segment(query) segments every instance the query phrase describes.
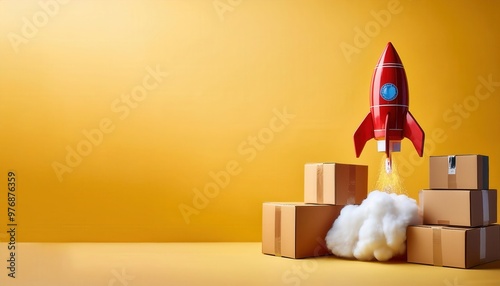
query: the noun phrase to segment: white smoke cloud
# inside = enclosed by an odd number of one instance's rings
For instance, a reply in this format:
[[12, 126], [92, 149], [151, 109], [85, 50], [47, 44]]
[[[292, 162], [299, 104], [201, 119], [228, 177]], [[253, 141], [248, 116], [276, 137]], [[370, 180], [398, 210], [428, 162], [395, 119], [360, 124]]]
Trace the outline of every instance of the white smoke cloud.
[[386, 261], [395, 256], [404, 254], [406, 250], [406, 231], [407, 225], [419, 224], [418, 207], [416, 201], [404, 195], [399, 195], [376, 191], [372, 191], [361, 205], [351, 205], [345, 206], [327, 234], [326, 241], [328, 248], [337, 256], [351, 258], [355, 258], [359, 260], [373, 260], [374, 258], [380, 261]]

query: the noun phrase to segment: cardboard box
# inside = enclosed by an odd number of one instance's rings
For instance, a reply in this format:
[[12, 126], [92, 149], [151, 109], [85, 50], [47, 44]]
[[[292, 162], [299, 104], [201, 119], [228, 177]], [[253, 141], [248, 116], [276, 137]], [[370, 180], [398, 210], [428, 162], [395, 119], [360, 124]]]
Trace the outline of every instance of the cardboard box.
[[309, 163], [305, 164], [304, 181], [304, 202], [309, 203], [345, 205], [350, 204], [360, 204], [367, 197], [368, 166], [331, 163]]
[[494, 225], [478, 228], [464, 228], [441, 226], [435, 226], [421, 225], [407, 227], [407, 262], [462, 268], [468, 268], [500, 259], [500, 225]]
[[497, 222], [497, 190], [422, 190], [419, 195], [421, 209], [423, 213], [423, 224], [432, 224], [449, 225], [470, 227], [485, 226]]
[[449, 156], [430, 156], [430, 189], [489, 189], [489, 160], [488, 156], [478, 155], [453, 155]]
[[319, 205], [300, 203], [263, 203], [263, 210], [262, 239], [262, 253], [293, 258], [299, 258], [329, 255], [330, 253], [326, 246], [325, 239], [327, 233], [332, 226], [334, 221], [338, 217], [343, 206], [335, 205]]

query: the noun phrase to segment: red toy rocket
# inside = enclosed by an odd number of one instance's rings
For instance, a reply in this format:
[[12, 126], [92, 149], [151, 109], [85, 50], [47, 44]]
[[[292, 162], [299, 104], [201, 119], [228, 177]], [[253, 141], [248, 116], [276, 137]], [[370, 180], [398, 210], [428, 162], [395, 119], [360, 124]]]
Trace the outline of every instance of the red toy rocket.
[[389, 42], [379, 60], [373, 75], [370, 92], [370, 112], [365, 118], [354, 134], [354, 140], [356, 156], [359, 157], [367, 141], [373, 138], [378, 141], [378, 152], [385, 152], [387, 156], [386, 166], [386, 170], [389, 174], [392, 168], [391, 155], [392, 152], [399, 152], [401, 148], [401, 140], [405, 137], [409, 139], [413, 144], [419, 156], [423, 156], [424, 139], [425, 135], [423, 131], [409, 110], [409, 100], [407, 79], [405, 71], [400, 58], [393, 45]]

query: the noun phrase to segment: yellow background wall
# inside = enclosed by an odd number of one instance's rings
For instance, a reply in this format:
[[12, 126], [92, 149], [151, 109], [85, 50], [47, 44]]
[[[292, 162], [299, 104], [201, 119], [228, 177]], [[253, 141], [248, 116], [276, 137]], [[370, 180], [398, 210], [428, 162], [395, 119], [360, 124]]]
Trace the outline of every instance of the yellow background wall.
[[329, 161], [369, 165], [369, 187], [375, 185], [382, 153], [377, 153], [375, 140], [368, 143], [360, 159], [355, 159], [352, 135], [369, 110], [368, 92], [373, 69], [387, 42], [392, 40], [405, 65], [410, 87], [410, 110], [426, 132], [427, 140], [424, 159], [418, 158], [410, 142], [405, 139], [402, 153], [394, 154], [410, 196], [416, 198], [419, 190], [428, 187], [428, 156], [467, 153], [490, 155], [490, 186], [499, 189], [500, 150], [498, 146], [500, 127], [500, 49], [498, 11], [499, 1], [334, 1], [324, 0], [84, 1], [0, 1], [0, 181], [5, 182], [0, 201], [0, 230], [4, 234], [7, 221], [7, 171], [14, 170], [18, 178], [17, 203], [18, 241], [259, 241], [261, 237], [261, 209], [263, 201], [302, 201], [303, 165], [307, 162]]

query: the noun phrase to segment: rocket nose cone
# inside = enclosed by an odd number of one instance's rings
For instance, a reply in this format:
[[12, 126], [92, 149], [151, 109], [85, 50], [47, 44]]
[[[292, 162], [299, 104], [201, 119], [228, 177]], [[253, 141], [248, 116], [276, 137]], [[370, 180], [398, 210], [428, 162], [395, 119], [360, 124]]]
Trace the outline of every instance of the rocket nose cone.
[[379, 60], [378, 65], [387, 64], [391, 64], [389, 63], [396, 64], [402, 64], [401, 60], [397, 52], [391, 42], [389, 42]]

